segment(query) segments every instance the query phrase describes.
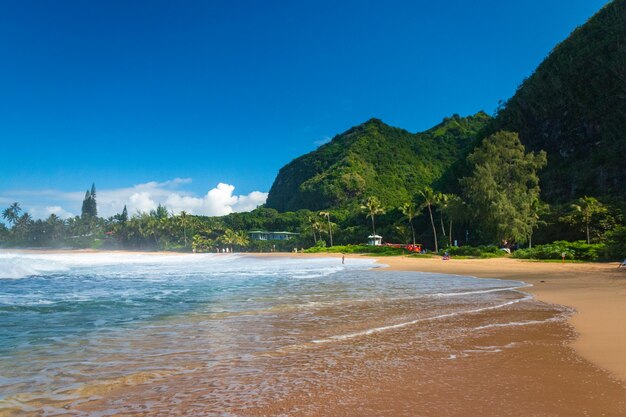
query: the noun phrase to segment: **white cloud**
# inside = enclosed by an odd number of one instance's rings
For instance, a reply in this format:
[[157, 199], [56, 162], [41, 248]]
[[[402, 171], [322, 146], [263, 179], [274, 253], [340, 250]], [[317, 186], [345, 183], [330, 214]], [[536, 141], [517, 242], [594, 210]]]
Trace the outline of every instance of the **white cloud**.
[[[138, 192], [133, 194], [128, 198], [128, 202], [123, 205], [129, 206], [131, 210], [141, 212], [148, 212], [152, 210], [156, 209], [158, 204], [152, 199], [151, 193], [143, 191], [145, 192]], [[123, 197], [118, 199], [114, 198], [113, 200], [105, 201], [112, 208], [113, 204], [119, 206], [121, 202], [125, 202]]]
[[[183, 211], [191, 214], [213, 216], [220, 216], [235, 212], [249, 211], [264, 203], [268, 197], [266, 192], [254, 191], [246, 195], [234, 195], [235, 186], [224, 183], [219, 183], [202, 196], [198, 196], [181, 188], [193, 180], [187, 178], [176, 178], [162, 183], [154, 181], [135, 185], [131, 187], [114, 189], [97, 189], [98, 214], [102, 217], [108, 217], [121, 212], [125, 204], [130, 215], [139, 212], [148, 212], [155, 209], [160, 204], [165, 205], [167, 209], [177, 214]], [[72, 212], [79, 213], [84, 196], [84, 192], [64, 192], [53, 190], [0, 191], [0, 201], [21, 201], [34, 218], [44, 218], [53, 213], [63, 218], [72, 217]]]
[[76, 216], [73, 214], [65, 210], [60, 206], [46, 206], [45, 209], [48, 215], [54, 214], [60, 218], [65, 219], [70, 218]]
[[261, 205], [265, 203], [267, 199], [268, 193], [261, 192], [257, 191], [253, 191], [246, 196], [244, 195], [239, 196], [237, 203], [233, 206], [234, 212], [243, 212], [250, 211]]
[[223, 183], [219, 183], [216, 187], [208, 191], [206, 195], [202, 197], [196, 197], [174, 193], [168, 196], [165, 205], [176, 213], [183, 211], [193, 214], [201, 214], [211, 216], [220, 216], [235, 212], [249, 211], [264, 203], [267, 198], [267, 193], [256, 191], [251, 192], [247, 195], [241, 195], [237, 196], [233, 194], [235, 186]]

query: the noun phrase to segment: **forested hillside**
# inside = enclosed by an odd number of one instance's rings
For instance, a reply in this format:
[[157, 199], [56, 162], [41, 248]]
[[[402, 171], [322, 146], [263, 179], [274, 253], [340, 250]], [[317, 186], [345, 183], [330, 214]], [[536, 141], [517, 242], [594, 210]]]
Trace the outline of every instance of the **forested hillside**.
[[446, 119], [439, 125], [423, 133], [411, 134], [405, 130], [389, 126], [377, 119], [372, 119], [337, 136], [329, 143], [308, 154], [295, 159], [281, 169], [269, 193], [267, 206], [282, 211], [294, 211], [300, 209], [318, 210], [333, 207], [343, 207], [359, 203], [365, 197], [375, 195], [391, 206], [412, 200], [416, 193], [444, 177], [446, 172], [458, 161], [463, 158], [473, 145], [480, 130], [484, 128], [490, 117], [482, 111], [473, 116], [467, 117], [454, 116]]
[[615, 0], [603, 8], [584, 25], [575, 30], [566, 40], [559, 44], [529, 78], [522, 83], [517, 92], [501, 109], [489, 131], [506, 130], [517, 132], [526, 148], [534, 151], [545, 150], [548, 155], [548, 166], [541, 172], [542, 186], [542, 197], [549, 202], [565, 202], [584, 195], [605, 196], [611, 195], [626, 197], [626, 167], [626, 0]]

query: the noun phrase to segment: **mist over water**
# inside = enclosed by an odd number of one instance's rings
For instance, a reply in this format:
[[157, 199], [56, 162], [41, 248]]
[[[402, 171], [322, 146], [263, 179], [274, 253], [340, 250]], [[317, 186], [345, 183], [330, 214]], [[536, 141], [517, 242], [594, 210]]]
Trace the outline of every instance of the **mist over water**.
[[[518, 306], [532, 299], [520, 290], [525, 284], [519, 282], [433, 274], [367, 270], [375, 265], [373, 260], [349, 258], [344, 265], [338, 258], [263, 258], [237, 255], [75, 254], [22, 254], [0, 253], [0, 410], [55, 410], [62, 404], [77, 404], [91, 398], [103, 385], [134, 384], [161, 380], [202, 370], [213, 376], [211, 399], [217, 407], [224, 398], [242, 403], [259, 399], [264, 393], [246, 384], [258, 385], [259, 370], [263, 369], [261, 381], [283, 380], [266, 386], [267, 395], [296, 386], [306, 380], [290, 373], [297, 365], [285, 363], [293, 352], [301, 355], [324, 346], [345, 343], [382, 332], [430, 332], [441, 326], [437, 322]], [[509, 318], [503, 317], [501, 321], [476, 321], [447, 331], [448, 338], [476, 328], [487, 329], [508, 325]], [[533, 321], [539, 323], [555, 316], [521, 317], [511, 325]], [[248, 387], [237, 394], [230, 389], [220, 389], [216, 381], [227, 387]], [[424, 338], [425, 347], [432, 349], [435, 345]]]

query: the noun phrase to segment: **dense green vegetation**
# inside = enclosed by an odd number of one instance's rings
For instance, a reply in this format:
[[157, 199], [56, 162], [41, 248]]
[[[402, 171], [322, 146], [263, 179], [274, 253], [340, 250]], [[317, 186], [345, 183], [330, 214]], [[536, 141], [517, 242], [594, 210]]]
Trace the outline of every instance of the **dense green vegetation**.
[[[121, 213], [106, 219], [98, 217], [95, 184], [86, 193], [81, 215], [64, 221], [53, 215], [44, 220], [35, 220], [16, 203], [1, 212], [6, 224], [0, 224], [0, 246], [34, 246], [127, 248], [147, 250], [214, 251], [226, 250], [285, 251], [307, 247], [308, 251], [402, 253], [402, 249], [363, 247], [368, 235], [381, 234], [385, 242], [422, 244], [427, 250], [476, 257], [504, 256], [503, 245], [520, 258], [560, 259], [564, 252], [567, 259], [587, 260], [624, 258], [626, 251], [626, 55], [626, 0], [614, 0], [562, 42], [499, 110], [495, 120], [482, 112], [470, 117], [452, 116], [426, 132], [413, 134], [372, 119], [337, 136], [332, 141], [282, 167], [271, 189], [266, 205], [248, 213], [236, 213], [221, 217], [194, 216], [183, 212], [175, 215], [162, 206], [150, 212], [129, 216], [125, 207]], [[247, 231], [259, 230], [298, 232], [296, 239], [285, 241], [257, 241], [248, 239]]]
[[[261, 207], [250, 212], [236, 213], [221, 217], [194, 216], [184, 212], [175, 215], [162, 205], [149, 212], [129, 216], [125, 206], [119, 214], [106, 218], [91, 215], [89, 205], [85, 205], [81, 216], [63, 220], [54, 215], [36, 221], [15, 202], [3, 210], [2, 216], [9, 227], [0, 224], [0, 245], [18, 247], [53, 247], [193, 251], [199, 252], [234, 251], [271, 252], [307, 248], [309, 252], [373, 253], [381, 255], [402, 254], [402, 249], [364, 245], [368, 235], [374, 232], [385, 237], [383, 241], [406, 244], [416, 241], [430, 251], [449, 252], [454, 256], [489, 257], [505, 255], [499, 248], [505, 244], [512, 249], [531, 243], [529, 234], [536, 228], [534, 242], [541, 244], [549, 243], [554, 237], [576, 240], [589, 238], [594, 249], [593, 256], [579, 255], [584, 252], [567, 249], [569, 259], [620, 258], [626, 249], [626, 228], [622, 225], [626, 209], [623, 202], [584, 197], [568, 205], [532, 205], [533, 211], [523, 212], [525, 208], [537, 198], [536, 169], [541, 156], [525, 153], [522, 146], [510, 146], [516, 135], [504, 132], [488, 137], [468, 158], [472, 173], [480, 168], [487, 150], [496, 152], [516, 152], [518, 157], [509, 159], [509, 171], [521, 181], [513, 187], [511, 176], [491, 177], [485, 174], [480, 177], [493, 186], [480, 192], [480, 198], [474, 198], [472, 186], [467, 186], [468, 192], [460, 196], [438, 192], [427, 187], [399, 206], [391, 206], [371, 195], [360, 207], [320, 211], [301, 210], [281, 213], [274, 209]], [[247, 232], [252, 230], [281, 230], [298, 233], [295, 239], [284, 241], [258, 241], [249, 239]], [[551, 258], [565, 250], [560, 246], [551, 252], [542, 247], [528, 251], [519, 251], [519, 257]], [[506, 197], [505, 204], [520, 205], [519, 213], [510, 212], [499, 218], [497, 206]], [[515, 198], [507, 197], [512, 189], [520, 194]], [[511, 185], [507, 187], [497, 186], [499, 181]], [[460, 182], [472, 181], [472, 177], [464, 177]], [[95, 202], [95, 192], [87, 197]]]
[[370, 254], [380, 256], [392, 256], [405, 255], [409, 253], [408, 251], [401, 248], [398, 248], [386, 246], [371, 246], [363, 244], [359, 245], [347, 245], [328, 247], [328, 248], [321, 246], [314, 246], [305, 250], [306, 253], [327, 253], [350, 254]]
[[512, 256], [517, 258], [524, 259], [563, 260], [561, 259], [572, 260], [593, 261], [607, 258], [607, 250], [606, 245], [602, 243], [592, 244], [588, 244], [584, 241], [569, 242], [567, 241], [556, 241], [549, 244], [541, 245], [532, 248], [516, 250]]
[[467, 246], [451, 247], [446, 250], [453, 257], [466, 257], [485, 258], [502, 257], [508, 254], [506, 252], [497, 246], [493, 245], [481, 245], [477, 246]]
[[473, 220], [486, 238], [496, 242], [526, 241], [532, 233], [537, 224], [536, 206], [539, 199], [540, 189], [537, 173], [546, 163], [545, 152], [527, 154], [516, 133], [506, 132], [499, 132], [485, 139], [468, 158], [472, 171], [471, 175], [460, 180], [469, 205]]
[[541, 174], [543, 199], [552, 203], [564, 203], [585, 195], [599, 197], [612, 195], [626, 198], [626, 66], [626, 0], [615, 0], [609, 3], [585, 24], [577, 29], [564, 41], [555, 48], [530, 77], [521, 84], [514, 96], [503, 105], [490, 128], [491, 132], [506, 130], [518, 132], [522, 143], [531, 151], [547, 151], [548, 164]]
[[314, 151], [294, 160], [282, 168], [270, 190], [266, 206], [281, 211], [293, 211], [301, 209], [320, 210], [330, 208], [344, 208], [358, 206], [360, 202], [370, 196], [375, 196], [389, 205], [397, 206], [409, 200], [422, 189], [444, 178], [446, 174], [470, 149], [479, 131], [484, 128], [490, 117], [481, 112], [473, 116], [463, 118], [457, 115], [446, 119], [439, 125], [423, 133], [411, 134], [405, 130], [389, 126], [376, 118], [336, 136], [333, 140]]

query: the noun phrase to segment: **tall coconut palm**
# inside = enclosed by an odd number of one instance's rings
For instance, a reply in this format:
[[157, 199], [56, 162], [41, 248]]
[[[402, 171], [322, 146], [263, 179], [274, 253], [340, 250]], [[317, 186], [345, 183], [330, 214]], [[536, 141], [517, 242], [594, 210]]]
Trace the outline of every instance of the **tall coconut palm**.
[[380, 202], [377, 197], [371, 195], [361, 207], [362, 210], [364, 210], [366, 214], [366, 218], [371, 218], [372, 224], [372, 232], [374, 236], [376, 236], [375, 225], [375, 216], [380, 214], [384, 214], [385, 210]]
[[25, 213], [18, 217], [14, 224], [14, 229], [16, 233], [20, 240], [24, 240], [33, 222], [33, 218], [29, 213], [25, 212]]
[[326, 219], [328, 224], [328, 230], [330, 242], [330, 246], [332, 247], [333, 245], [333, 241], [331, 224], [330, 219], [330, 212], [326, 211], [323, 211], [318, 214], [327, 218]]
[[312, 216], [310, 217], [309, 218], [310, 226], [309, 226], [312, 231], [315, 244], [318, 240], [318, 232], [321, 240], [321, 235], [322, 225], [317, 217], [318, 216]]
[[413, 220], [416, 216], [417, 212], [417, 209], [414, 203], [410, 202], [406, 202], [399, 208], [403, 214], [407, 219], [411, 229], [413, 245], [416, 243], [414, 226], [413, 224]]
[[46, 226], [49, 232], [49, 235], [52, 240], [57, 240], [61, 238], [65, 224], [66, 223], [55, 214], [53, 212], [46, 220]]
[[449, 239], [449, 245], [452, 246], [452, 230], [453, 220], [461, 220], [467, 216], [467, 207], [465, 202], [458, 196], [454, 194], [447, 194], [447, 200], [445, 210], [449, 225], [448, 235]]
[[432, 213], [432, 205], [434, 205], [436, 201], [436, 195], [430, 187], [426, 187], [425, 189], [419, 192], [423, 199], [422, 208], [427, 207], [429, 212], [433, 233], [434, 236], [435, 252], [438, 252], [438, 243], [437, 234]]
[[20, 214], [22, 210], [18, 202], [15, 202], [12, 204], [2, 212], [2, 216], [6, 221], [12, 225], [14, 225], [18, 220], [20, 216]]
[[446, 230], [444, 224], [444, 216], [447, 211], [449, 202], [450, 195], [439, 192], [435, 194], [435, 203], [437, 206], [437, 211], [439, 211], [442, 236], [446, 237]]
[[185, 249], [187, 246], [187, 237], [186, 228], [187, 212], [183, 210], [184, 211], [181, 211], [179, 215], [182, 228], [183, 229], [184, 245]]

